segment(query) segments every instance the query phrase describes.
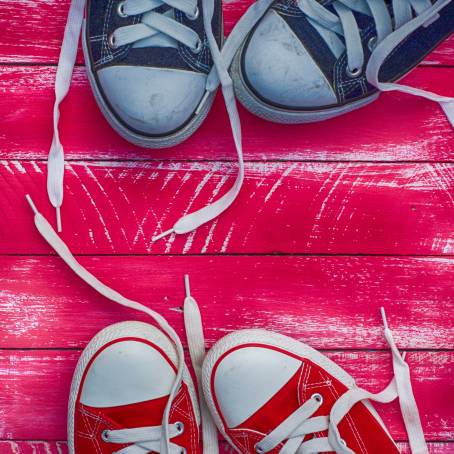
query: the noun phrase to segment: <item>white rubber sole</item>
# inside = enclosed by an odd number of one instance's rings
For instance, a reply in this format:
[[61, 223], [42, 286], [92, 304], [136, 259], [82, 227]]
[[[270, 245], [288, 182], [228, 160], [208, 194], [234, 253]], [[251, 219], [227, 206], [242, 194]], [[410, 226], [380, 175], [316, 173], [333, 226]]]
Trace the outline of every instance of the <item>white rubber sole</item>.
[[188, 122], [179, 130], [168, 135], [152, 137], [140, 134], [128, 128], [122, 123], [117, 118], [106, 103], [100, 91], [94, 75], [91, 70], [88, 49], [86, 41], [86, 21], [84, 18], [82, 36], [82, 42], [87, 74], [94, 96], [99, 107], [104, 116], [112, 128], [121, 136], [128, 141], [141, 147], [155, 149], [172, 147], [184, 141], [192, 135], [201, 125], [207, 116], [215, 99], [216, 91], [210, 94], [199, 109], [199, 111], [193, 115], [192, 119]]
[[[77, 364], [73, 377], [70, 393], [68, 408], [68, 421], [67, 425], [68, 435], [68, 446], [69, 454], [76, 454], [74, 448], [74, 427], [75, 407], [82, 379], [87, 366], [93, 357], [103, 346], [116, 339], [127, 337], [133, 337], [146, 340], [160, 347], [177, 368], [177, 353], [172, 343], [162, 331], [154, 326], [146, 323], [134, 321], [127, 321], [111, 325], [99, 332], [89, 343], [82, 353]], [[195, 387], [189, 372], [185, 364], [183, 375], [183, 380], [188, 387], [197, 423], [200, 427], [200, 414]]]
[[255, 115], [272, 122], [286, 124], [295, 124], [319, 122], [333, 118], [360, 108], [371, 103], [379, 97], [379, 92], [360, 100], [350, 103], [343, 106], [318, 110], [303, 111], [282, 109], [266, 103], [254, 94], [248, 87], [243, 78], [241, 68], [241, 58], [243, 47], [241, 47], [236, 54], [231, 66], [230, 72], [233, 80], [236, 95], [238, 99], [245, 108]]
[[[211, 381], [214, 368], [218, 361], [225, 353], [242, 345], [251, 344], [261, 344], [279, 348], [311, 361], [322, 368], [350, 389], [356, 386], [353, 378], [339, 366], [321, 353], [305, 344], [283, 335], [265, 330], [252, 329], [250, 330], [242, 330], [234, 332], [226, 336], [217, 342], [208, 353], [203, 364], [202, 375], [202, 384], [205, 400], [218, 429], [231, 446], [236, 452], [241, 453], [227, 434], [223, 421], [217, 410], [214, 398], [211, 391]], [[380, 417], [372, 405], [369, 401], [364, 401], [363, 403], [380, 424], [392, 441], [392, 438]]]

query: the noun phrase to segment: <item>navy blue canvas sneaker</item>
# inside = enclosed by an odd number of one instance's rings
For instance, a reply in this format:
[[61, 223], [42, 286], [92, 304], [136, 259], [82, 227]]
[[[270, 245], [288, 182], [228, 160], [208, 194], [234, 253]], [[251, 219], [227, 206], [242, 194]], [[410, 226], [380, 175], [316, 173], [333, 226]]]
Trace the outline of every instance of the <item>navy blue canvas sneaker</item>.
[[237, 97], [247, 109], [263, 118], [280, 123], [300, 123], [324, 120], [354, 110], [375, 100], [381, 91], [398, 90], [426, 97], [440, 103], [454, 124], [454, 109], [451, 98], [444, 97], [399, 85], [395, 83], [419, 63], [429, 52], [454, 31], [454, 0], [259, 0], [246, 14], [233, 33], [241, 43], [232, 63], [231, 72]]
[[[181, 142], [195, 131], [206, 116], [214, 99], [215, 91], [205, 96], [207, 76], [213, 65], [211, 54], [204, 27], [203, 16], [203, 6], [201, 0], [170, 1], [150, 0], [87, 0], [83, 37], [85, 61], [91, 85], [99, 106], [110, 124], [127, 140], [145, 147], [166, 147]], [[215, 0], [212, 24], [212, 30], [219, 47], [222, 39], [222, 10], [220, 0]]]
[[208, 113], [219, 84], [222, 88], [238, 158], [239, 170], [235, 181], [228, 191], [212, 203], [178, 218], [171, 229], [161, 232], [158, 224], [152, 235], [154, 241], [171, 234], [185, 234], [217, 217], [233, 203], [241, 188], [244, 176], [240, 120], [236, 106], [232, 81], [220, 50], [223, 38], [223, 26], [221, 0], [71, 0], [55, 81], [55, 101], [53, 113], [54, 134], [49, 153], [47, 187], [49, 198], [56, 211], [58, 232], [62, 230], [60, 210], [63, 202], [64, 154], [59, 132], [59, 105], [69, 91], [81, 30], [87, 72], [98, 105], [113, 128], [129, 141], [145, 147], [156, 148], [172, 146], [184, 140], [196, 130]]

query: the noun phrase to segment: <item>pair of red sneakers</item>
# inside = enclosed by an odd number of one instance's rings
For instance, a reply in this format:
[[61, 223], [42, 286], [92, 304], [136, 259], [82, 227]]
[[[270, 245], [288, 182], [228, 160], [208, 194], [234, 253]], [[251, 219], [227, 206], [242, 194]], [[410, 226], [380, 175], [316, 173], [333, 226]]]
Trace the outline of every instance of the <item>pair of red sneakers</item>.
[[147, 453], [186, 454], [200, 453], [213, 454], [218, 452], [217, 428], [237, 453], [305, 454], [327, 452], [346, 454], [380, 454], [399, 453], [398, 448], [371, 404], [371, 400], [386, 403], [398, 398], [413, 453], [423, 454], [428, 452], [411, 386], [409, 369], [395, 344], [383, 310], [384, 332], [393, 356], [394, 378], [381, 393], [372, 394], [356, 386], [353, 378], [328, 358], [306, 345], [284, 336], [263, 330], [246, 330], [234, 332], [221, 339], [206, 355], [200, 314], [196, 302], [191, 296], [187, 279], [184, 315], [190, 355], [199, 387], [197, 393], [186, 364], [181, 340], [164, 318], [147, 307], [126, 298], [105, 285], [80, 265], [63, 242], [29, 199], [35, 214], [35, 223], [40, 233], [74, 272], [102, 295], [117, 303], [146, 313], [153, 318], [158, 327], [140, 322], [125, 322], [110, 326], [98, 333], [83, 352], [75, 372], [70, 394], [68, 424], [69, 450], [71, 454], [143, 454]]
[[[398, 453], [399, 450], [368, 399], [386, 402], [396, 398], [398, 386], [395, 381], [379, 395], [373, 396], [357, 387], [352, 377], [328, 358], [306, 345], [285, 336], [262, 330], [244, 330], [232, 333], [220, 340], [208, 353], [203, 364], [202, 381], [205, 402], [219, 430], [230, 445], [239, 453], [310, 453], [327, 452], [350, 453]], [[124, 322], [106, 328], [92, 340], [80, 358], [73, 381], [69, 409], [69, 451], [76, 454], [149, 453], [201, 453], [200, 414], [194, 385], [186, 366], [181, 385], [171, 405], [168, 421], [169, 448], [163, 447], [163, 413], [177, 374], [178, 356], [171, 342], [163, 332], [153, 326], [138, 322]], [[414, 452], [427, 452], [423, 438], [416, 437]], [[207, 453], [217, 452], [217, 446], [203, 449]], [[417, 412], [411, 415], [419, 426]]]

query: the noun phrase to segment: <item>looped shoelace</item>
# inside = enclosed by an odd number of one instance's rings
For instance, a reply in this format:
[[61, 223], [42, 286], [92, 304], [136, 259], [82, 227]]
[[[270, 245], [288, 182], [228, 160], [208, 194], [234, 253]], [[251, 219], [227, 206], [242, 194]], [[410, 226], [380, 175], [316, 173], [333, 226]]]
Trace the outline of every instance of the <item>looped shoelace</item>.
[[[416, 402], [413, 394], [408, 364], [404, 360], [404, 355], [400, 354], [387, 323], [385, 311], [381, 308], [384, 327], [384, 335], [392, 353], [394, 377], [385, 389], [379, 393], [373, 394], [360, 388], [354, 387], [346, 392], [334, 403], [329, 416], [322, 416], [312, 417], [323, 403], [323, 396], [314, 393], [303, 405], [260, 441], [256, 445], [256, 452], [265, 453], [272, 450], [281, 443], [286, 440], [279, 454], [307, 454], [334, 451], [339, 454], [356, 454], [346, 444], [339, 434], [338, 425], [349, 412], [356, 403], [366, 400], [371, 400], [382, 403], [388, 403], [398, 398], [408, 436], [411, 449], [413, 454], [429, 454], [427, 448]], [[328, 430], [328, 437], [312, 438], [306, 441], [306, 436]]]
[[[79, 263], [49, 223], [37, 209], [29, 195], [26, 198], [34, 213], [34, 220], [37, 230], [53, 249], [71, 269], [78, 276], [86, 283], [99, 293], [110, 300], [121, 305], [144, 313], [150, 316], [175, 345], [178, 363], [176, 377], [171, 389], [162, 420], [161, 435], [159, 439], [160, 446], [155, 449], [162, 454], [175, 454], [175, 447], [171, 446], [170, 440], [173, 436], [169, 422], [169, 417], [172, 403], [182, 383], [185, 360], [183, 346], [178, 335], [168, 323], [165, 318], [158, 313], [135, 301], [128, 299], [99, 280]], [[189, 348], [191, 357], [198, 381], [203, 435], [203, 452], [207, 454], [216, 454], [218, 450], [217, 430], [206, 406], [203, 395], [200, 391], [200, 382], [201, 368], [205, 353], [205, 344], [200, 313], [197, 303], [190, 294], [189, 283], [189, 278], [185, 276], [186, 294], [184, 305], [184, 319]], [[132, 447], [128, 454], [133, 454]], [[126, 437], [126, 431], [122, 434]]]
[[[240, 120], [236, 105], [232, 81], [229, 75], [227, 66], [220, 52], [212, 30], [212, 21], [214, 10], [214, 0], [202, 0], [204, 26], [208, 44], [214, 63], [210, 76], [207, 80], [206, 91], [197, 110], [198, 113], [202, 106], [217, 88], [221, 84], [237, 154], [239, 169], [235, 182], [229, 190], [215, 202], [180, 218], [171, 229], [154, 236], [151, 241], [156, 241], [172, 233], [181, 234], [190, 232], [217, 217], [233, 203], [240, 191], [244, 178], [244, 168]], [[57, 222], [57, 231], [61, 233], [62, 227], [60, 209], [63, 201], [64, 151], [60, 140], [58, 126], [60, 113], [59, 107], [69, 90], [77, 53], [78, 43], [84, 15], [85, 0], [72, 0], [66, 25], [55, 81], [55, 99], [53, 119], [54, 135], [48, 158], [48, 166], [47, 187], [49, 199], [56, 210]], [[118, 28], [112, 35], [112, 43], [117, 47], [133, 43], [160, 33], [182, 43], [195, 51], [201, 45], [199, 37], [194, 31], [170, 18], [151, 10], [164, 3], [185, 13], [190, 17], [198, 16], [197, 3], [192, 0], [126, 0], [122, 3], [121, 14], [130, 15], [142, 14], [147, 10], [142, 19], [142, 23]]]
[[[114, 430], [107, 430], [103, 431], [102, 436], [103, 440], [108, 443], [123, 444], [130, 445], [113, 453], [115, 454], [142, 454], [146, 452], [160, 452], [161, 439], [162, 435], [162, 426], [145, 427]], [[178, 436], [183, 433], [184, 427], [182, 423], [169, 424], [169, 438], [171, 439]], [[170, 442], [170, 450], [171, 454], [185, 454], [186, 450], [180, 446]]]

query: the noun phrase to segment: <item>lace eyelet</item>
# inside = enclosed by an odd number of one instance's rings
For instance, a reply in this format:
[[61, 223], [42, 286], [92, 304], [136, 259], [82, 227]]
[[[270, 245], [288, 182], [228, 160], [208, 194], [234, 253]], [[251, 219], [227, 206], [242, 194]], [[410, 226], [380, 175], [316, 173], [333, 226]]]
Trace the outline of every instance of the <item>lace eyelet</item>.
[[340, 439], [340, 443], [345, 447], [347, 447], [347, 444], [345, 440], [344, 439]]
[[182, 434], [183, 433], [185, 428], [184, 423], [180, 422], [176, 422], [175, 425], [178, 432], [178, 434]]
[[116, 40], [114, 34], [112, 34], [114, 33], [110, 34], [107, 41], [108, 41], [108, 46], [112, 49], [117, 49], [118, 47], [116, 43]]
[[370, 38], [368, 42], [368, 47], [371, 52], [376, 48], [378, 41], [377, 37], [375, 36], [374, 36]]
[[323, 401], [323, 397], [322, 395], [318, 393], [314, 393], [311, 397], [311, 399], [317, 400], [316, 401], [320, 404], [318, 405], [322, 405]]
[[362, 74], [362, 70], [361, 68], [357, 68], [351, 69], [347, 66], [346, 70], [346, 74], [351, 78], [355, 78]]
[[199, 39], [196, 45], [196, 48], [193, 49], [191, 48], [192, 53], [196, 54], [200, 53], [203, 47], [203, 44], [201, 40]]
[[197, 6], [193, 14], [186, 14], [186, 17], [190, 20], [196, 20], [199, 16], [199, 14], [200, 12], [198, 7]]
[[259, 443], [255, 444], [254, 448], [256, 453], [260, 454], [264, 454], [265, 452], [263, 448], [258, 445], [258, 444]]
[[120, 1], [122, 2], [118, 3], [117, 9], [117, 13], [119, 17], [125, 18], [128, 17], [126, 13], [125, 15], [124, 8], [125, 1]]
[[104, 442], [109, 442], [109, 432], [106, 428], [106, 430], [103, 430], [101, 434], [101, 437]]

